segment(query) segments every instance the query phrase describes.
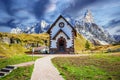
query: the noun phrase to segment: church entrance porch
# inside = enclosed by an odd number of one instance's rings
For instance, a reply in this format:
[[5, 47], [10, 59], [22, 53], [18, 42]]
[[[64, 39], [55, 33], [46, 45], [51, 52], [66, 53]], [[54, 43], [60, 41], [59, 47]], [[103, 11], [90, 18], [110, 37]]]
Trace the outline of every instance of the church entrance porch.
[[57, 42], [57, 46], [58, 52], [65, 52], [66, 50], [66, 42], [65, 38], [61, 37], [62, 38], [59, 38]]

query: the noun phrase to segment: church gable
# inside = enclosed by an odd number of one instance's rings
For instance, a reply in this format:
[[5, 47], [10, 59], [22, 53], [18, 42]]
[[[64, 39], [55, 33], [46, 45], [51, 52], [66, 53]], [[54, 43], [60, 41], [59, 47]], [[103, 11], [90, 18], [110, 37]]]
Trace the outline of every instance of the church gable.
[[62, 33], [68, 38], [66, 39], [70, 39], [70, 38], [64, 31], [60, 29], [55, 35], [52, 39], [55, 40], [58, 35], [60, 35], [60, 33]]
[[[47, 33], [51, 34], [49, 33], [53, 31], [54, 33], [53, 32], [51, 36], [53, 36], [61, 29], [65, 32], [70, 35], [70, 33], [69, 32], [73, 31], [75, 36], [76, 36], [76, 31], [73, 27], [64, 17], [60, 15], [57, 19], [51, 26], [47, 32]], [[64, 27], [61, 26], [64, 25]], [[68, 30], [69, 30], [71, 31], [67, 31]]]

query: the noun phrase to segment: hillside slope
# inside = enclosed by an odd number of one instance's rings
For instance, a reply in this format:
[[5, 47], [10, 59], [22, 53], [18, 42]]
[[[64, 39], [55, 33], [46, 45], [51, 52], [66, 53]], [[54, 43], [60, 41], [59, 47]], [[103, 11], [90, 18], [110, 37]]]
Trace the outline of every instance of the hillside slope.
[[[87, 40], [81, 35], [82, 34], [77, 33], [77, 37], [75, 39], [75, 52], [78, 53], [80, 51], [85, 50], [85, 45]], [[94, 47], [92, 43], [89, 42], [90, 46], [90, 48]]]
[[19, 54], [24, 54], [24, 53], [26, 50], [24, 47], [18, 44], [15, 44], [9, 45], [5, 43], [1, 43], [0, 41], [0, 56], [9, 57]]
[[[36, 44], [37, 43], [41, 46], [45, 45], [44, 41], [46, 40], [48, 41], [47, 46], [49, 46], [49, 35], [47, 33], [39, 34], [16, 34], [4, 33], [0, 33], [0, 56], [8, 56], [8, 57], [13, 55], [20, 54], [24, 54], [25, 51], [30, 50], [30, 47], [28, 50], [26, 47], [27, 44], [31, 44], [32, 43]], [[77, 33], [77, 37], [75, 37], [75, 47], [74, 45], [75, 49], [75, 53], [82, 50], [85, 50], [85, 46], [86, 40], [82, 35], [78, 34]], [[2, 40], [4, 37], [11, 38], [15, 39], [13, 40], [17, 40], [21, 41], [19, 43], [15, 43], [11, 44], [12, 43], [6, 43]], [[90, 43], [89, 44], [90, 44], [90, 47], [94, 46]]]
[[[4, 56], [8, 57], [19, 54], [24, 54], [24, 52], [30, 50], [32, 45], [30, 44], [37, 44], [35, 43], [39, 44], [39, 46], [45, 45], [44, 41], [47, 40], [49, 40], [49, 38], [48, 34], [45, 33], [41, 34], [16, 34], [4, 33], [0, 33], [0, 56]], [[10, 41], [11, 37], [15, 42], [15, 43], [11, 43]], [[20, 40], [19, 41], [17, 44], [16, 41], [16, 40]], [[30, 47], [29, 48], [25, 47], [29, 45]], [[48, 42], [47, 46], [49, 44]]]

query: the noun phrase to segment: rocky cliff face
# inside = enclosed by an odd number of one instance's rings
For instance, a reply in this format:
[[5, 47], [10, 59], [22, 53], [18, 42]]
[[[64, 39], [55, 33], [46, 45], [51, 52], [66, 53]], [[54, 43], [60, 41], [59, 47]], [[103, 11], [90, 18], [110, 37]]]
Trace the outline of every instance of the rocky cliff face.
[[92, 14], [90, 10], [87, 10], [83, 18], [75, 21], [75, 27], [78, 33], [82, 34], [86, 39], [90, 40], [93, 44], [98, 45], [104, 45], [111, 44], [114, 40], [109, 34], [107, 31], [103, 31], [105, 30], [101, 28], [103, 27], [98, 26], [94, 21]]

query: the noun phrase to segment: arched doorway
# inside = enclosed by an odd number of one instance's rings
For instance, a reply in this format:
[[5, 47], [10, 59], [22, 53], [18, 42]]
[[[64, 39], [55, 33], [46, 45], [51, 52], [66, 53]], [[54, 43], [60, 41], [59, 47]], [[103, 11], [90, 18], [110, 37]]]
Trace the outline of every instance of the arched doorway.
[[57, 44], [58, 46], [57, 47], [59, 52], [65, 52], [66, 50], [66, 41], [62, 36], [60, 39], [59, 37]]

